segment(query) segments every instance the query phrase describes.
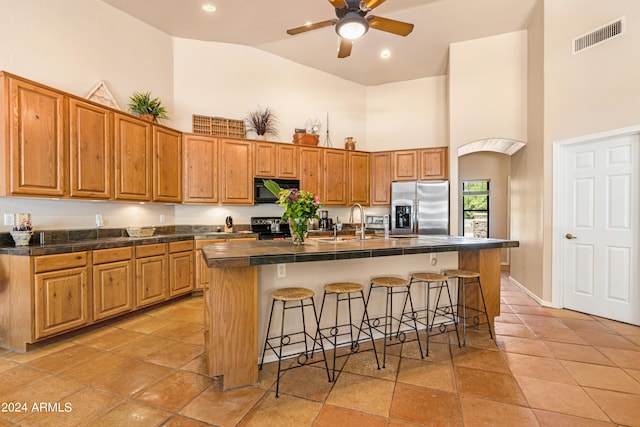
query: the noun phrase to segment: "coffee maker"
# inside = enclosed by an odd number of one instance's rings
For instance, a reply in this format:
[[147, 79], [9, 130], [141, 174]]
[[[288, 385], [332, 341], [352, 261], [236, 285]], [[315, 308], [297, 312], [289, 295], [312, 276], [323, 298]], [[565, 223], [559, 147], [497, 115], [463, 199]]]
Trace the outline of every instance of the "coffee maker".
[[326, 210], [320, 210], [319, 213], [319, 217], [320, 217], [318, 225], [321, 230], [328, 230], [332, 228], [332, 222], [331, 218], [328, 217], [328, 211]]

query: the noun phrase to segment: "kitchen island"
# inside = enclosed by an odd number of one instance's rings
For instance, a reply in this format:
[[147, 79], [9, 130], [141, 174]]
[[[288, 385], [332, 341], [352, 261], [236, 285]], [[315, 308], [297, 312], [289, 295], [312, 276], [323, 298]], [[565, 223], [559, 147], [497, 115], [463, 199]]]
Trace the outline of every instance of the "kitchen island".
[[[295, 246], [289, 241], [266, 241], [244, 242], [235, 245], [223, 244], [204, 246], [202, 252], [210, 271], [210, 284], [205, 290], [205, 342], [210, 376], [222, 376], [222, 388], [227, 390], [256, 383], [258, 379], [259, 329], [264, 327], [259, 321], [259, 294], [259, 268], [273, 264], [293, 264], [315, 262], [327, 262], [334, 267], [334, 273], [340, 269], [336, 262], [351, 260], [350, 267], [358, 260], [363, 262], [379, 260], [383, 257], [424, 257], [424, 254], [457, 253], [457, 267], [480, 272], [485, 296], [489, 320], [493, 329], [493, 318], [500, 313], [500, 249], [517, 247], [519, 242], [499, 239], [478, 239], [453, 236], [419, 236], [406, 238], [376, 238], [361, 240], [308, 239], [305, 245]], [[428, 254], [415, 268], [423, 268], [428, 262]], [[473, 305], [477, 302], [472, 294], [467, 297], [467, 304]], [[300, 278], [300, 286], [307, 286], [308, 277]], [[310, 280], [320, 282], [328, 279], [316, 276]]]

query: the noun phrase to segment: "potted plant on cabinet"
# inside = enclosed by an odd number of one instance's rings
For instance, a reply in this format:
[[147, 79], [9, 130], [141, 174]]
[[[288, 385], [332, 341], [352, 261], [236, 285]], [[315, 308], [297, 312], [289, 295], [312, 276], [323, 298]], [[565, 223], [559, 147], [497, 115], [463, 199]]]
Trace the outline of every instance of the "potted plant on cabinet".
[[249, 112], [245, 120], [247, 124], [247, 131], [257, 133], [257, 139], [264, 140], [268, 136], [277, 136], [277, 117], [274, 111], [269, 107], [262, 109], [261, 107], [257, 107], [256, 109]]
[[134, 92], [130, 97], [128, 106], [130, 111], [144, 120], [156, 122], [160, 119], [169, 119], [166, 109], [159, 98], [151, 98], [151, 92], [147, 91], [148, 92]]

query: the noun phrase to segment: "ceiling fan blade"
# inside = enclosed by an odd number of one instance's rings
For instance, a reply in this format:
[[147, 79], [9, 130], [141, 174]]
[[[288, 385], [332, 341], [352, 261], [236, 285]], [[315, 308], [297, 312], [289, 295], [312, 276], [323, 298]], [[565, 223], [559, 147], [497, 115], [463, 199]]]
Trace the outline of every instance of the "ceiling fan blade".
[[325, 27], [333, 25], [337, 22], [336, 18], [331, 20], [328, 20], [319, 22], [290, 29], [286, 31], [289, 35], [296, 35], [305, 32]]
[[381, 17], [377, 16], [371, 16], [371, 18], [369, 21], [369, 26], [375, 29], [403, 36], [406, 36], [412, 32], [414, 25], [409, 23]]
[[345, 0], [328, 0], [334, 7], [339, 9], [342, 8], [347, 7]]
[[364, 7], [367, 9], [371, 10], [375, 8], [381, 4], [385, 2], [385, 0], [364, 0]]
[[347, 39], [341, 38], [340, 40], [340, 44], [338, 54], [338, 58], [345, 58], [349, 56], [350, 56], [353, 44], [353, 41]]

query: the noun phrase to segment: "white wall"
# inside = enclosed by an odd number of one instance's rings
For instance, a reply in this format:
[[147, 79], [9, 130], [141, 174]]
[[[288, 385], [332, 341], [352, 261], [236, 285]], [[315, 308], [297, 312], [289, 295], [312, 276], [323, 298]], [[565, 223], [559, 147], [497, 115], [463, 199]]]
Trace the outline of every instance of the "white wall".
[[295, 128], [304, 128], [307, 119], [319, 119], [322, 125], [320, 132], [320, 145], [324, 145], [328, 113], [330, 136], [333, 146], [343, 148], [345, 136], [352, 136], [358, 141], [362, 141], [358, 148], [365, 149], [366, 91], [364, 86], [327, 74], [251, 47], [175, 38], [174, 43], [174, 82], [177, 127], [183, 131], [192, 131], [192, 114], [223, 117], [233, 119], [244, 119], [248, 111], [258, 107], [271, 107], [279, 117], [278, 138], [269, 139], [291, 143]]
[[126, 111], [128, 97], [135, 91], [150, 90], [154, 96], [160, 97], [172, 115], [173, 111], [173, 73], [172, 38], [140, 21], [129, 16], [98, 0], [59, 0], [53, 1], [31, 0], [0, 0], [0, 69], [13, 73], [82, 97], [86, 97], [99, 81], [104, 80], [121, 108]]
[[[450, 180], [452, 189], [460, 189], [457, 151], [459, 147], [473, 141], [481, 139], [499, 137], [526, 141], [527, 123], [526, 119], [527, 85], [527, 31], [521, 31], [470, 41], [457, 43], [450, 45], [449, 66], [449, 118], [450, 140]], [[458, 213], [460, 196], [452, 192], [451, 205], [451, 234], [457, 234], [459, 228]]]
[[[448, 112], [447, 75], [368, 87], [366, 92], [367, 100], [367, 135], [366, 146], [368, 151], [380, 151], [394, 149], [436, 147], [449, 145], [448, 124]], [[356, 148], [361, 148], [359, 143]]]

